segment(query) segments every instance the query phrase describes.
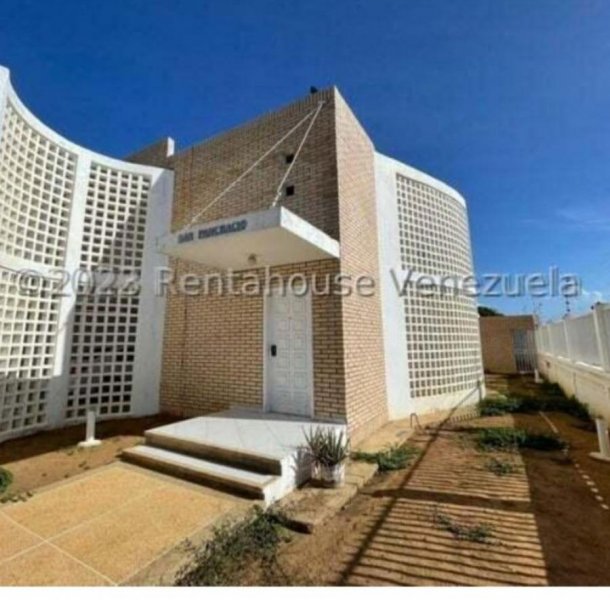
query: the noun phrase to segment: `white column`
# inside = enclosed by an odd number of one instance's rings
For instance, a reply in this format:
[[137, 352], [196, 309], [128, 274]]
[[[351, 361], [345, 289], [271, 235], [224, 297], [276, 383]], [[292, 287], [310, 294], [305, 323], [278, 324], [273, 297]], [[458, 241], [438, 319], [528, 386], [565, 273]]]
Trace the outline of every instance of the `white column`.
[[[53, 376], [50, 386], [47, 412], [49, 425], [53, 428], [61, 426], [65, 420], [66, 409], [70, 382], [70, 357], [72, 341], [72, 331], [76, 294], [72, 280], [64, 285], [59, 311], [56, 349]], [[71, 276], [80, 268], [80, 258], [84, 224], [85, 210], [90, 163], [90, 157], [81, 155], [77, 159], [73, 198], [71, 206], [70, 220], [66, 250], [66, 256], [63, 269]]]
[[143, 262], [141, 272], [139, 310], [136, 338], [136, 346], [131, 404], [131, 416], [144, 416], [158, 413], [160, 406], [160, 388], [166, 297], [155, 295], [155, 284], [158, 268], [168, 266], [168, 257], [158, 252], [157, 239], [170, 230], [174, 175], [171, 171], [164, 171], [154, 176], [149, 198]]

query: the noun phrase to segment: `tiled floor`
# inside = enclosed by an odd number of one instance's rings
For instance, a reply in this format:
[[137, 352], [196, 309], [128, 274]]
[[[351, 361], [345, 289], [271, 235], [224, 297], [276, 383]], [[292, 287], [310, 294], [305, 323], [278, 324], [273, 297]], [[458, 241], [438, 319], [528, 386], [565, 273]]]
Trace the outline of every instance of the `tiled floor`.
[[262, 412], [243, 408], [235, 408], [230, 410], [190, 419], [152, 429], [151, 432], [171, 437], [198, 442], [211, 446], [220, 447], [281, 459], [291, 455], [306, 443], [306, 433], [313, 428], [319, 427], [345, 431], [345, 425], [301, 417]]
[[0, 511], [0, 585], [108, 585], [119, 584], [132, 577], [189, 536], [206, 527], [235, 508], [239, 501], [228, 496], [121, 464], [94, 471], [81, 478], [69, 481], [42, 491], [26, 502], [3, 507]]

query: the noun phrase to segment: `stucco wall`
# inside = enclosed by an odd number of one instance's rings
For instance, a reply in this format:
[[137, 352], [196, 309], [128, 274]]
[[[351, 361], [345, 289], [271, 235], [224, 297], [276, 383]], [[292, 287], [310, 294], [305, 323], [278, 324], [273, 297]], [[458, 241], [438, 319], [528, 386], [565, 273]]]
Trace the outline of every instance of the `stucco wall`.
[[586, 404], [591, 414], [595, 416], [601, 416], [610, 422], [610, 373], [604, 371], [600, 368], [594, 367], [544, 353], [539, 353], [538, 358], [538, 368], [541, 374], [548, 380], [559, 385], [567, 396], [576, 396], [580, 402]]

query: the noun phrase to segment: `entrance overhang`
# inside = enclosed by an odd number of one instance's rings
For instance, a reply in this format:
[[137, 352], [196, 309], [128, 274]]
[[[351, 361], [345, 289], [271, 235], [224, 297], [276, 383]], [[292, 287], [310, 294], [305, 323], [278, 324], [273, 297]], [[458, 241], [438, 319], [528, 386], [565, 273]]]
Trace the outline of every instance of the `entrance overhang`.
[[203, 264], [210, 267], [222, 270], [241, 270], [267, 266], [277, 266], [339, 257], [340, 251], [339, 242], [294, 213], [283, 207], [278, 207], [196, 225], [181, 231], [164, 236], [159, 242], [159, 250], [164, 254], [177, 258]]

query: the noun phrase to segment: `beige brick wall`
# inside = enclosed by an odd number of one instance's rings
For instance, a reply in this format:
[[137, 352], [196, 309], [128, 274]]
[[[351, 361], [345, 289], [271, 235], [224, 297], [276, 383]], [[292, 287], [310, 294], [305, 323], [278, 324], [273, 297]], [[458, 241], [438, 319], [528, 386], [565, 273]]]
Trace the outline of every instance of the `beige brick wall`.
[[[281, 198], [280, 203], [341, 242], [341, 260], [326, 260], [272, 269], [286, 277], [295, 272], [321, 277], [338, 273], [378, 275], [373, 146], [340, 94], [334, 88], [308, 97], [289, 106], [177, 154], [168, 161], [175, 171], [175, 194], [172, 219], [172, 230], [186, 226], [224, 189], [302, 118], [325, 102], [286, 184], [295, 185], [295, 196]], [[178, 295], [169, 297], [167, 308], [161, 393], [162, 410], [187, 416], [224, 409], [234, 405], [261, 406], [263, 395], [263, 325], [264, 301], [262, 297], [187, 297]], [[315, 416], [348, 419], [351, 433], [359, 437], [387, 420], [380, 301], [377, 289], [374, 298], [343, 297], [331, 295], [313, 297], [313, 347]], [[287, 166], [285, 156], [295, 152], [307, 126], [307, 122], [219, 201], [193, 222], [200, 223], [269, 208]], [[175, 260], [171, 262], [178, 272], [204, 273], [204, 267]]]
[[481, 342], [484, 368], [485, 372], [508, 374], [517, 373], [517, 368], [513, 352], [513, 343], [512, 332], [519, 329], [534, 330], [534, 318], [530, 315], [521, 315], [517, 316], [500, 316], [480, 317]]
[[350, 432], [355, 440], [378, 427], [388, 420], [379, 275], [374, 162], [374, 146], [347, 104], [337, 92], [336, 101], [338, 179], [341, 253], [341, 271], [354, 277], [363, 274], [373, 277], [377, 285], [374, 295], [367, 297], [355, 294], [343, 299], [342, 319], [343, 323], [347, 415]]
[[[185, 226], [220, 193], [246, 170], [304, 117], [316, 109], [320, 101], [325, 103], [294, 167], [287, 182], [295, 187], [295, 195], [281, 200], [282, 205], [299, 215], [334, 238], [338, 239], [338, 215], [334, 123], [334, 92], [330, 90], [311, 95], [285, 108], [225, 133], [177, 154], [170, 162], [176, 173], [174, 207], [172, 225], [174, 230]], [[305, 122], [301, 127], [266, 158], [224, 197], [194, 222], [205, 222], [269, 208], [273, 200], [278, 186], [287, 168], [285, 156], [296, 151], [307, 127]]]
[[174, 154], [174, 141], [170, 138], [164, 138], [132, 154], [125, 158], [126, 161], [144, 165], [149, 165], [161, 167], [167, 167], [169, 158]]
[[[228, 408], [233, 405], [261, 406], [263, 397], [263, 325], [264, 298], [260, 297], [176, 297], [169, 297], [166, 321], [161, 396], [162, 409], [184, 415], [194, 415]], [[338, 237], [337, 177], [335, 151], [334, 91], [330, 90], [306, 98], [292, 105], [193, 147], [175, 156], [169, 163], [175, 169], [176, 183], [171, 229], [176, 230], [187, 224], [211, 201], [289, 130], [323, 101], [323, 106], [286, 184], [295, 185], [295, 195], [280, 199], [282, 204], [334, 237]], [[314, 397], [316, 417], [345, 418], [345, 402], [341, 298], [334, 296], [314, 296], [312, 304], [313, 324]], [[305, 122], [299, 129], [208, 211], [195, 220], [199, 223], [269, 208], [287, 166], [285, 155], [295, 152], [307, 127]], [[277, 268], [272, 270], [286, 277], [297, 272], [322, 277], [338, 273], [339, 260], [328, 260]], [[201, 266], [175, 260], [172, 264], [181, 272], [205, 273]]]
[[[261, 407], [263, 396], [263, 322], [264, 296], [192, 296], [178, 294], [169, 298], [166, 318], [161, 396], [162, 409], [171, 413], [189, 416], [225, 409], [235, 405]], [[322, 418], [345, 418], [345, 404], [341, 309], [341, 297], [329, 295], [314, 295], [312, 299], [315, 416]], [[285, 280], [293, 273], [303, 273], [306, 277], [332, 275], [338, 271], [338, 260], [326, 260], [280, 267], [271, 270], [271, 275], [281, 275]], [[181, 261], [173, 261], [178, 273], [205, 273], [201, 266]], [[262, 279], [263, 271], [252, 271], [247, 274], [257, 273]]]

